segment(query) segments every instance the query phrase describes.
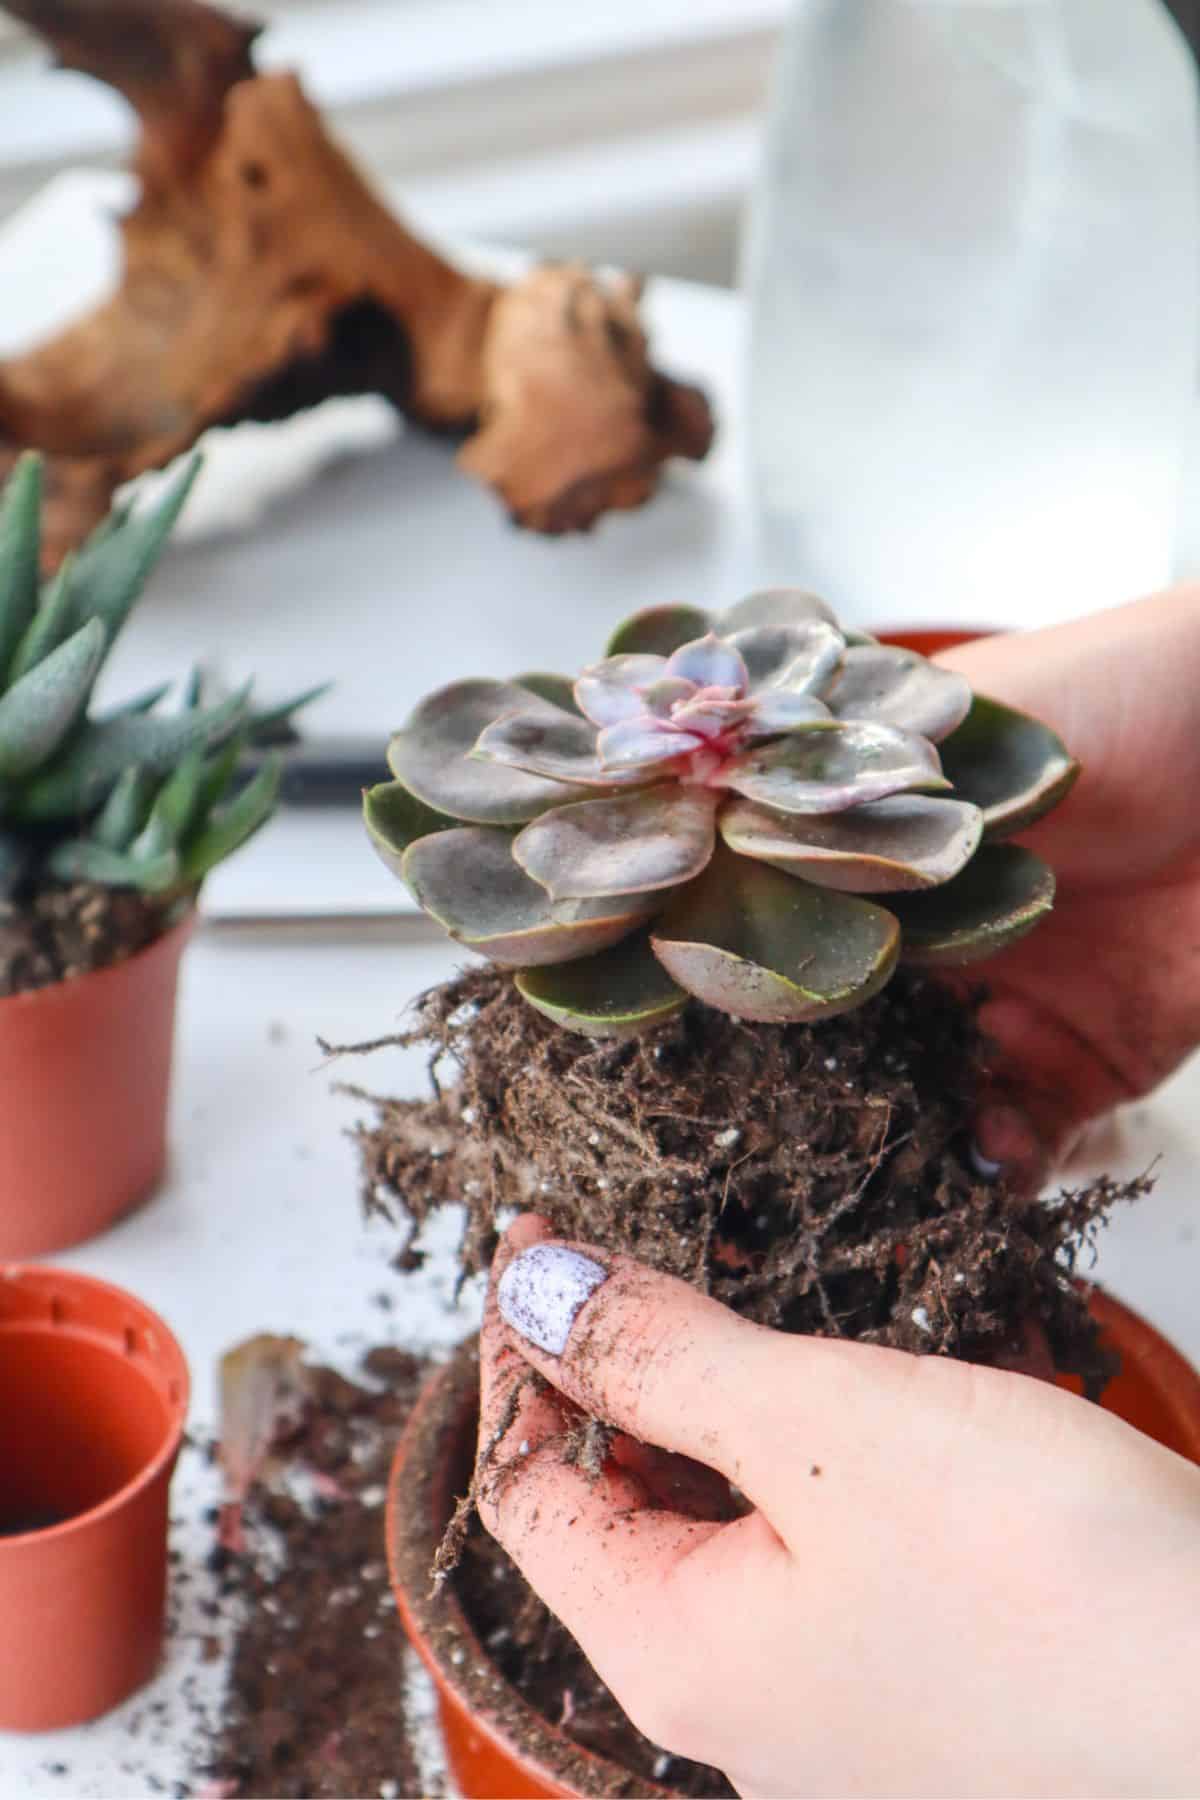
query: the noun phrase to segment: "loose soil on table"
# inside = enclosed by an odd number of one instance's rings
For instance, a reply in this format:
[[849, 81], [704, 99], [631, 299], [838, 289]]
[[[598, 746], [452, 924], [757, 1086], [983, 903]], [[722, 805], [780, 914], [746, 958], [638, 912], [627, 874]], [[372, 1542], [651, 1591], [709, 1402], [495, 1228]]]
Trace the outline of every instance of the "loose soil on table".
[[114, 889], [87, 883], [48, 887], [20, 902], [0, 901], [0, 999], [50, 985], [118, 963], [150, 944], [169, 923], [162, 902], [128, 889]]
[[[385, 1795], [410, 1800], [425, 1793], [404, 1714], [403, 1635], [384, 1557], [384, 1495], [394, 1449], [431, 1365], [392, 1346], [372, 1348], [362, 1359], [366, 1383], [351, 1382], [328, 1368], [312, 1368], [305, 1421], [276, 1446], [270, 1469], [242, 1507], [246, 1554], [236, 1555], [215, 1544], [210, 1564], [221, 1579], [218, 1611], [245, 1613], [234, 1635], [229, 1687], [218, 1740], [203, 1760], [207, 1791], [246, 1800]], [[453, 1584], [464, 1611], [503, 1674], [531, 1704], [585, 1748], [605, 1754], [644, 1781], [659, 1781], [682, 1794], [724, 1796], [732, 1791], [719, 1773], [665, 1755], [634, 1729], [569, 1634], [538, 1601], [506, 1554], [475, 1521]]]
[[393, 1452], [427, 1369], [422, 1361], [395, 1347], [379, 1347], [364, 1356], [365, 1384], [350, 1382], [329, 1368], [312, 1369], [305, 1422], [277, 1448], [273, 1467], [244, 1504], [245, 1555], [214, 1547], [211, 1564], [221, 1577], [221, 1606], [246, 1614], [235, 1634], [229, 1688], [219, 1740], [205, 1765], [211, 1791], [258, 1800], [269, 1797], [419, 1796], [423, 1791], [404, 1715], [403, 1636], [385, 1562], [384, 1529], [386, 1485]]
[[1038, 1324], [1057, 1369], [1078, 1374], [1094, 1396], [1112, 1372], [1070, 1273], [1109, 1206], [1148, 1187], [1100, 1180], [1048, 1203], [982, 1176], [971, 1154], [971, 1112], [983, 1058], [972, 1011], [934, 981], [900, 975], [870, 1005], [815, 1026], [751, 1026], [693, 1003], [659, 1031], [619, 1044], [597, 1042], [552, 1026], [523, 1001], [502, 971], [475, 968], [423, 997], [414, 1028], [391, 1042], [428, 1047], [436, 1091], [430, 1101], [372, 1099], [377, 1117], [359, 1130], [367, 1207], [408, 1221], [408, 1255], [423, 1222], [441, 1206], [464, 1200], [469, 1216], [461, 1255], [465, 1272], [486, 1267], [494, 1250], [501, 1209], [538, 1210], [559, 1234], [619, 1251], [688, 1280], [753, 1320], [778, 1328], [984, 1362], [1014, 1360], [1027, 1352], [1030, 1320]]

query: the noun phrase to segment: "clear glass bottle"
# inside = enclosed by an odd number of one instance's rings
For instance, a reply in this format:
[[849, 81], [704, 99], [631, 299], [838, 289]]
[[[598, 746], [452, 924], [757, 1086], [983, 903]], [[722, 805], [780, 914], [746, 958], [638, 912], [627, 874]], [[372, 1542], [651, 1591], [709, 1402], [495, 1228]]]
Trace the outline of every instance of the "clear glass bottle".
[[780, 56], [762, 169], [743, 254], [750, 312], [749, 433], [764, 578], [815, 586], [857, 623], [1026, 625], [1075, 615], [1134, 596], [1168, 579], [1181, 473], [1196, 384], [1198, 327], [1197, 82], [1193, 57], [1160, 0], [797, 0]]

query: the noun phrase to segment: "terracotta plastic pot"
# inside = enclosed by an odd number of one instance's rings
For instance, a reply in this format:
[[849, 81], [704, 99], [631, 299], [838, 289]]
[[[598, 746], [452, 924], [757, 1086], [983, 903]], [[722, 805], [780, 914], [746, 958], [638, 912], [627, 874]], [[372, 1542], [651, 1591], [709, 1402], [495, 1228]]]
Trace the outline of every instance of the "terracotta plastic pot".
[[0, 1265], [0, 1729], [39, 1730], [77, 1725], [110, 1709], [144, 1683], [155, 1670], [163, 1639], [167, 1562], [168, 1487], [183, 1434], [189, 1391], [188, 1369], [179, 1345], [161, 1320], [135, 1297], [92, 1278], [38, 1266]]
[[926, 627], [878, 631], [877, 635], [882, 642], [913, 650], [927, 657], [932, 657], [940, 651], [996, 633], [987, 629], [939, 628]]
[[491, 1660], [460, 1608], [451, 1583], [432, 1597], [429, 1570], [458, 1495], [467, 1489], [473, 1464], [478, 1420], [478, 1339], [473, 1337], [428, 1382], [412, 1414], [393, 1461], [387, 1505], [387, 1550], [392, 1583], [406, 1633], [434, 1679], [449, 1766], [458, 1791], [468, 1800], [540, 1800], [550, 1796], [669, 1795], [670, 1790], [648, 1781], [636, 1785], [629, 1772], [610, 1760], [578, 1746], [519, 1696]]
[[189, 916], [120, 964], [0, 1001], [0, 1093], [4, 1095], [0, 1127], [0, 1259], [19, 1259], [53, 1252], [93, 1236], [146, 1197], [160, 1180], [166, 1160], [166, 1120], [179, 960], [194, 920]]
[[[449, 1587], [432, 1597], [428, 1573], [457, 1494], [465, 1491], [473, 1461], [478, 1414], [478, 1347], [473, 1340], [430, 1380], [410, 1420], [393, 1463], [387, 1511], [388, 1551], [392, 1580], [405, 1630], [434, 1679], [450, 1769], [465, 1800], [540, 1800], [549, 1796], [659, 1795], [671, 1791], [633, 1778], [615, 1763], [578, 1747], [516, 1694], [482, 1647]], [[1104, 1393], [1104, 1407], [1191, 1460], [1200, 1463], [1200, 1374], [1150, 1325], [1103, 1291], [1093, 1289], [1088, 1302], [1102, 1329], [1103, 1342], [1120, 1352], [1123, 1368]]]

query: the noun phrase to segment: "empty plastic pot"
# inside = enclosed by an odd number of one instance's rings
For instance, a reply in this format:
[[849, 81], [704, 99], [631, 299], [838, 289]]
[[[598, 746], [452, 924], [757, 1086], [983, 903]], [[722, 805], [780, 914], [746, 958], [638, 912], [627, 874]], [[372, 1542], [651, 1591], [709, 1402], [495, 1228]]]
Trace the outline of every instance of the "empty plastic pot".
[[184, 1353], [162, 1320], [132, 1295], [93, 1278], [48, 1268], [0, 1265], [0, 1729], [39, 1730], [76, 1725], [110, 1709], [150, 1678], [161, 1652], [165, 1612], [169, 1484], [182, 1438], [190, 1390]]

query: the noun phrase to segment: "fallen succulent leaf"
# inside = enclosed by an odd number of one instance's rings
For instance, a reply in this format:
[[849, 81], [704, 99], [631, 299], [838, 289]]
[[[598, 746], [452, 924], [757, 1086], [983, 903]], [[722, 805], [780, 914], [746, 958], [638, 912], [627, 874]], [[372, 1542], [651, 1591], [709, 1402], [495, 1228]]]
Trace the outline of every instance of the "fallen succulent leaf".
[[310, 1393], [310, 1376], [302, 1360], [306, 1346], [301, 1339], [259, 1333], [223, 1355], [220, 1365], [220, 1428], [219, 1461], [224, 1475], [227, 1497], [220, 1520], [219, 1540], [226, 1549], [239, 1554], [244, 1547], [241, 1524], [241, 1505], [254, 1482], [263, 1472], [274, 1447], [301, 1423]]

